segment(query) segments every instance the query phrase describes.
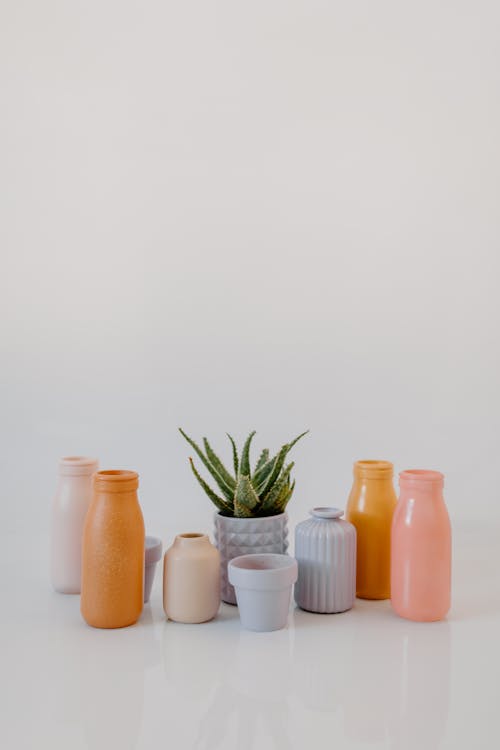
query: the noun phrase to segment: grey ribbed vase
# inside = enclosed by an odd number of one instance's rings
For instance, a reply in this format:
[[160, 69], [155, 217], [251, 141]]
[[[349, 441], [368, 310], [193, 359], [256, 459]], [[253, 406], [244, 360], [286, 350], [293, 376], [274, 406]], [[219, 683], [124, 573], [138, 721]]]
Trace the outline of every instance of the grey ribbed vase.
[[352, 608], [355, 599], [356, 585], [356, 531], [354, 526], [340, 518], [343, 514], [342, 509], [324, 508], [315, 508], [310, 511], [312, 518], [297, 525], [295, 533], [295, 554], [298, 564], [298, 578], [295, 588], [295, 599], [298, 606], [305, 610], [318, 613], [339, 613]]
[[234, 587], [229, 583], [227, 566], [230, 560], [236, 557], [249, 554], [271, 553], [286, 554], [288, 547], [287, 513], [277, 515], [257, 518], [237, 518], [224, 516], [217, 512], [215, 516], [215, 543], [221, 555], [221, 597], [224, 602], [231, 604], [236, 604], [236, 598]]

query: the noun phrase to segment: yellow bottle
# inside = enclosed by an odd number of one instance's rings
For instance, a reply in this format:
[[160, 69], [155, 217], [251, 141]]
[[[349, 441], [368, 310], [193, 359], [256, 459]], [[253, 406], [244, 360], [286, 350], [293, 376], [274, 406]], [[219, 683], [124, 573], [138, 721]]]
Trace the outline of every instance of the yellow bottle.
[[397, 499], [393, 484], [393, 463], [386, 461], [364, 460], [354, 463], [354, 480], [346, 510], [345, 518], [357, 528], [357, 555], [356, 594], [359, 598], [372, 599], [390, 599], [390, 577], [391, 531], [392, 518]]

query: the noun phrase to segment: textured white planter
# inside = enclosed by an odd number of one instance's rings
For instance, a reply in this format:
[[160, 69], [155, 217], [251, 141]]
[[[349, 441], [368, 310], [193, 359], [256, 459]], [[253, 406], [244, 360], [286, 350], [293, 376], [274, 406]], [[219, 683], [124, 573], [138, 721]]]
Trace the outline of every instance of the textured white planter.
[[237, 604], [234, 589], [228, 579], [228, 564], [230, 560], [241, 555], [266, 553], [285, 554], [288, 548], [288, 537], [287, 514], [258, 518], [236, 518], [224, 516], [217, 512], [215, 516], [215, 543], [220, 552], [221, 558], [221, 596], [224, 603]]
[[229, 581], [234, 586], [242, 625], [246, 629], [256, 631], [271, 631], [284, 628], [287, 622], [293, 583], [297, 580], [297, 561], [293, 558], [286, 555], [274, 554], [256, 554], [238, 557], [230, 561], [228, 568]]
[[312, 518], [297, 525], [295, 533], [295, 554], [299, 568], [298, 579], [295, 589], [295, 601], [300, 608], [316, 613], [336, 613], [346, 611], [352, 607], [355, 599], [356, 585], [356, 531], [353, 525], [341, 519], [344, 511], [334, 508], [315, 508], [310, 511]]

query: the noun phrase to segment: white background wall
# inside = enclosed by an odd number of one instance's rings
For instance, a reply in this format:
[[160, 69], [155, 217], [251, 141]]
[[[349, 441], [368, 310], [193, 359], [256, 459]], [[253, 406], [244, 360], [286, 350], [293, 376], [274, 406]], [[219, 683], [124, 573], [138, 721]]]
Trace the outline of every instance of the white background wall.
[[179, 424], [196, 437], [206, 434], [225, 451], [226, 429], [242, 440], [250, 429], [258, 429], [256, 447], [276, 447], [307, 427], [312, 433], [295, 448], [297, 488], [290, 510], [295, 521], [314, 503], [345, 505], [355, 458], [391, 458], [397, 467], [439, 468], [447, 475], [447, 499], [453, 520], [500, 518], [498, 483], [499, 386], [500, 8], [494, 0], [443, 2], [270, 0], [248, 3], [225, 1], [2, 0], [0, 4], [1, 293], [2, 363], [3, 523], [13, 530], [39, 529], [43, 541], [59, 455], [97, 453], [103, 467], [135, 468], [141, 473], [141, 499], [149, 531], [160, 534], [211, 527], [211, 506], [188, 471], [189, 448], [175, 430]]

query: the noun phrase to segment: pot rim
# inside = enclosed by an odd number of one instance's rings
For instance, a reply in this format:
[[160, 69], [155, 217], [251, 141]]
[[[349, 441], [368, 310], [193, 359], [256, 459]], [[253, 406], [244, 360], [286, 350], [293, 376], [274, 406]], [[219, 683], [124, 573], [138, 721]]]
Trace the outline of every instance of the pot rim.
[[[296, 559], [288, 555], [275, 553], [258, 553], [241, 555], [230, 560], [228, 564], [228, 574], [229, 582], [236, 588], [259, 591], [279, 590], [289, 588], [296, 582], [298, 575], [298, 565]], [[245, 563], [252, 565], [257, 567], [245, 567]], [[267, 567], [258, 567], [260, 563]]]
[[228, 516], [217, 510], [214, 514], [215, 519], [220, 518], [224, 519], [228, 521], [245, 522], [267, 522], [271, 519], [288, 518], [286, 510], [282, 513], [270, 516], [262, 516], [246, 518], [242, 518], [233, 516]]

